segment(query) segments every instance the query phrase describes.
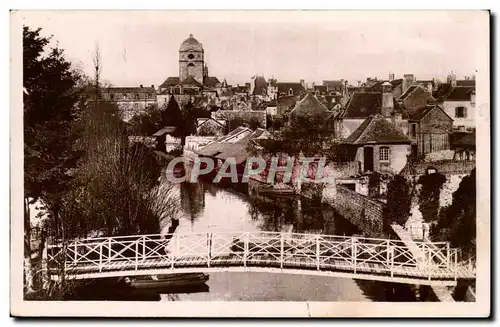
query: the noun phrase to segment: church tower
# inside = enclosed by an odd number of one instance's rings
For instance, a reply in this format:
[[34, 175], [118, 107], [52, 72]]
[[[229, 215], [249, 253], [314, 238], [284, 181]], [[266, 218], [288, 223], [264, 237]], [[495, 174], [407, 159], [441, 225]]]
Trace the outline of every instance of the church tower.
[[203, 85], [204, 81], [204, 51], [202, 45], [190, 34], [188, 39], [184, 40], [181, 45], [179, 51], [179, 75], [181, 84], [188, 76], [192, 76], [197, 82]]

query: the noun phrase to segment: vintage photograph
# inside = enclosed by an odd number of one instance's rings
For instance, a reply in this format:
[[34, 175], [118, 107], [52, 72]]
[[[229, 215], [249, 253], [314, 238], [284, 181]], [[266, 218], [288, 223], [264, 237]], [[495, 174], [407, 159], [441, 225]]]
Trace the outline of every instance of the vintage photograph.
[[[11, 203], [11, 314], [23, 316], [67, 315], [104, 316], [241, 316], [232, 306], [258, 304], [277, 316], [449, 316], [490, 314], [490, 166], [489, 11], [37, 11], [11, 11], [11, 112], [12, 116]], [[247, 306], [246, 316], [260, 316], [257, 306]]]

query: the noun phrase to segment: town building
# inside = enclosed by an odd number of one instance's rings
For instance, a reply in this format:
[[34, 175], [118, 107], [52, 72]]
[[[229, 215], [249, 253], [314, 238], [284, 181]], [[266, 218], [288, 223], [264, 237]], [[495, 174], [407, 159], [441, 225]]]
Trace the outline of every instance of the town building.
[[418, 156], [450, 149], [450, 136], [452, 133], [453, 120], [440, 106], [430, 104], [412, 111], [409, 115], [409, 131], [408, 135], [415, 145], [413, 152], [414, 155]]
[[311, 93], [307, 93], [304, 98], [297, 102], [294, 108], [288, 114], [291, 119], [298, 116], [307, 117], [318, 116], [326, 118], [331, 112]]
[[455, 74], [450, 74], [447, 79], [447, 83], [441, 84], [434, 96], [436, 100], [448, 115], [453, 118], [453, 127], [456, 132], [473, 132], [476, 126], [475, 121], [475, 109], [476, 105], [475, 100], [475, 80], [457, 80]]
[[125, 121], [129, 121], [133, 116], [142, 112], [149, 106], [156, 104], [156, 91], [153, 85], [150, 87], [145, 87], [142, 84], [138, 87], [112, 87], [102, 88], [102, 97], [104, 101], [116, 103], [122, 115], [122, 119]]
[[277, 82], [278, 95], [278, 99], [282, 97], [288, 96], [292, 96], [296, 98], [296, 99], [300, 99], [306, 92], [306, 89], [304, 80], [301, 80], [299, 83], [295, 82]]
[[362, 172], [373, 172], [395, 174], [399, 173], [407, 163], [407, 157], [411, 151], [411, 141], [401, 130], [396, 127], [383, 116], [379, 113], [369, 117], [343, 142], [350, 150], [348, 151], [355, 161], [359, 161]]
[[209, 117], [211, 118], [198, 118], [197, 121], [196, 136], [212, 136], [219, 137], [225, 134], [227, 121], [226, 119], [216, 119]]

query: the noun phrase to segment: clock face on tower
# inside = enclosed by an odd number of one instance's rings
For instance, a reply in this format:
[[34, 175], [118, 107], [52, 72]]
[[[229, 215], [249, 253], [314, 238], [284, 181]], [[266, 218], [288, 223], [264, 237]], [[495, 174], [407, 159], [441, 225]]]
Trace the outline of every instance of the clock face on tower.
[[188, 59], [194, 59], [194, 55], [193, 54], [189, 54], [188, 57]]

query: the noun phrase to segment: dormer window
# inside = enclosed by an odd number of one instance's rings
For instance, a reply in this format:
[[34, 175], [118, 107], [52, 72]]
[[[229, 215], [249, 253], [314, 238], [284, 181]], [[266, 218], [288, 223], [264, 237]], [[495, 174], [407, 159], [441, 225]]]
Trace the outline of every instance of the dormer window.
[[290, 88], [288, 92], [289, 97], [290, 96], [293, 95], [293, 89]]

